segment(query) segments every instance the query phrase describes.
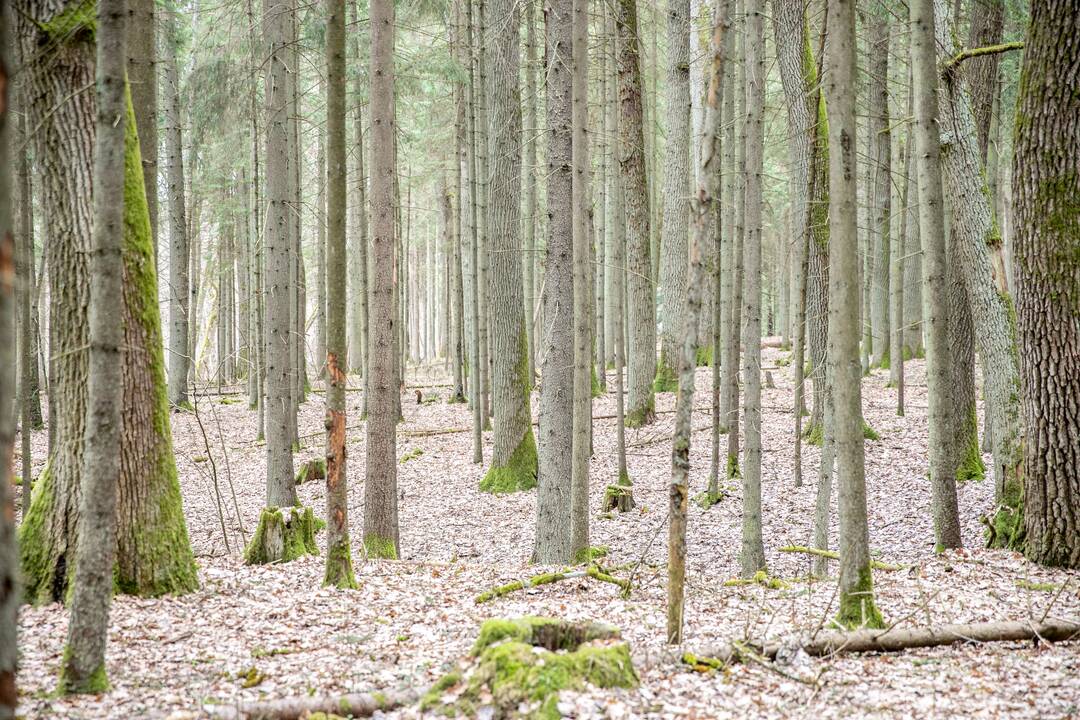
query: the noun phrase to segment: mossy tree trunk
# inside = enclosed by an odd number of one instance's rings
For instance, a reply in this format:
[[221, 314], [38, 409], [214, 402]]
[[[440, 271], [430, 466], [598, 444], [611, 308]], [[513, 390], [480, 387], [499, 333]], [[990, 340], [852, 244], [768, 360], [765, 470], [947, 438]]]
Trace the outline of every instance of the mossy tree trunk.
[[[89, 282], [89, 189], [85, 187], [93, 157], [94, 100], [92, 94], [73, 92], [94, 80], [93, 37], [87, 30], [88, 18], [70, 14], [60, 17], [66, 41], [59, 52], [60, 62], [31, 66], [31, 84], [38, 90], [30, 116], [41, 123], [37, 149], [43, 168], [43, 196], [49, 236], [66, 238], [50, 251], [50, 276], [53, 284], [56, 368], [53, 392], [57, 393], [56, 442], [47, 467], [35, 487], [30, 513], [19, 532], [26, 598], [38, 603], [65, 599], [80, 525], [79, 502], [85, 421], [88, 331], [86, 312]], [[153, 253], [136, 129], [129, 113], [130, 127], [126, 144], [124, 195], [123, 280], [124, 332], [123, 397], [117, 527], [116, 587], [122, 592], [149, 596], [190, 591], [198, 585], [185, 524], [171, 441]], [[25, 6], [26, 16], [41, 22], [23, 36], [32, 41], [53, 26], [47, 22], [57, 9]], [[56, 108], [58, 98], [79, 95]]]
[[1020, 85], [1020, 95], [1016, 124], [1016, 153], [1013, 169], [1016, 222], [1016, 272], [1022, 380], [1025, 393], [1023, 408], [1027, 431], [1023, 470], [1023, 512], [1026, 556], [1042, 564], [1080, 568], [1080, 415], [1080, 384], [1075, 380], [1080, 374], [1080, 247], [1080, 164], [1076, 150], [1080, 145], [1080, 99], [1072, 79], [1080, 62], [1080, 15], [1068, 0], [1049, 0], [1033, 4]]
[[488, 37], [483, 45], [489, 55], [487, 65], [493, 70], [488, 77], [489, 124], [488, 137], [493, 182], [490, 187], [491, 261], [488, 275], [492, 325], [494, 438], [491, 466], [481, 483], [481, 489], [496, 492], [511, 492], [533, 488], [536, 481], [536, 452], [531, 423], [528, 340], [522, 284], [520, 217], [521, 181], [521, 105], [519, 85], [519, 9], [515, 0], [491, 0], [488, 10], [497, 21], [488, 26]]
[[[653, 386], [656, 364], [656, 331], [654, 275], [650, 258], [650, 229], [649, 188], [646, 174], [641, 65], [639, 47], [637, 6], [635, 0], [620, 0], [616, 6], [618, 85], [618, 104], [619, 108], [617, 153], [626, 217], [627, 293], [629, 308], [628, 404], [626, 422], [628, 426], [638, 427], [651, 423], [655, 417]], [[548, 207], [556, 207], [549, 196]]]
[[835, 445], [838, 480], [840, 535], [839, 624], [846, 626], [881, 626], [882, 621], [874, 603], [870, 565], [865, 488], [864, 447], [861, 410], [861, 367], [859, 353], [858, 255], [855, 139], [855, 0], [836, 0], [830, 7], [830, 40], [825, 53], [824, 91], [829, 100], [829, 137], [831, 149], [829, 172], [831, 234], [829, 256], [830, 272], [829, 289], [830, 298], [828, 358], [833, 404], [833, 441]]
[[372, 184], [371, 188], [373, 271], [372, 305], [369, 370], [371, 395], [367, 425], [367, 455], [363, 541], [367, 554], [372, 557], [400, 558], [397, 497], [396, 428], [399, 416], [396, 365], [398, 361], [394, 338], [398, 316], [396, 297], [394, 190], [395, 166], [394, 141], [396, 126], [394, 95], [394, 73], [395, 18], [393, 0], [374, 0], [371, 5], [371, 53], [370, 64], [372, 123]]

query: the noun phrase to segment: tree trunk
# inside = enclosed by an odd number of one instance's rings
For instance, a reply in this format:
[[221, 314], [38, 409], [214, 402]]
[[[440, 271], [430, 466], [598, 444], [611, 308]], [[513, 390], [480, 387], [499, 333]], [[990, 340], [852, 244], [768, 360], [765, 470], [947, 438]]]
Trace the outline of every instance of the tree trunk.
[[176, 408], [188, 408], [188, 380], [192, 362], [189, 321], [192, 308], [193, 287], [189, 274], [190, 250], [186, 216], [181, 104], [178, 64], [179, 43], [176, 12], [172, 10], [165, 13], [165, 34], [169, 49], [165, 64], [166, 148], [168, 199], [170, 224], [169, 303], [170, 338], [169, 349], [169, 401]]
[[[323, 364], [328, 360], [327, 351], [327, 291], [327, 226], [328, 222], [327, 177], [328, 170], [326, 140], [321, 132], [318, 139], [317, 174], [317, 192], [315, 214], [316, 230], [316, 244], [315, 253], [316, 257], [315, 328], [315, 357], [318, 364], [317, 376], [323, 378], [326, 368]], [[347, 361], [343, 350], [339, 361], [347, 372]], [[328, 90], [327, 103], [329, 105]]]
[[1080, 259], [1076, 254], [1080, 210], [1075, 201], [1080, 195], [1080, 170], [1076, 150], [1080, 143], [1080, 131], [1075, 120], [1080, 112], [1080, 99], [1064, 68], [1075, 69], [1080, 61], [1080, 18], [1071, 2], [1049, 0], [1033, 4], [1021, 78], [1013, 175], [1015, 191], [1017, 303], [1024, 410], [1027, 431], [1023, 470], [1023, 514], [1027, 557], [1041, 564], [1080, 568], [1080, 415], [1080, 385], [1075, 381], [1080, 373]]
[[[123, 264], [121, 258], [125, 204], [115, 199], [124, 197], [126, 119], [134, 125], [134, 111], [125, 119], [125, 40], [126, 0], [98, 0], [94, 35], [97, 44], [96, 123], [93, 175], [93, 225], [88, 316], [89, 357], [84, 460], [79, 511], [82, 521], [76, 548], [72, 601], [59, 683], [61, 693], [100, 693], [108, 687], [105, 658], [116, 544], [117, 478], [120, 472], [120, 458], [115, 449], [121, 439], [121, 394], [115, 390], [122, 385], [124, 320], [114, 310], [123, 304]], [[149, 231], [148, 215], [143, 204], [143, 219]], [[136, 146], [134, 156], [138, 158], [137, 137], [130, 127]], [[145, 188], [141, 182], [137, 192], [145, 197]]]
[[889, 304], [891, 239], [890, 231], [892, 178], [891, 163], [892, 151], [888, 91], [890, 36], [890, 12], [883, 0], [876, 0], [871, 7], [871, 33], [868, 50], [871, 56], [870, 79], [870, 116], [869, 129], [872, 153], [869, 159], [872, 184], [865, 189], [870, 202], [871, 225], [870, 229], [873, 275], [868, 279], [872, 292], [870, 312], [873, 338], [871, 365], [877, 367], [889, 367], [890, 308]]
[[829, 341], [828, 346], [829, 377], [833, 401], [833, 425], [831, 435], [835, 444], [838, 479], [838, 507], [840, 523], [840, 567], [838, 624], [850, 628], [859, 626], [882, 627], [882, 618], [874, 603], [870, 564], [864, 469], [864, 445], [861, 408], [861, 373], [858, 344], [859, 330], [857, 267], [858, 261], [858, 237], [856, 223], [855, 94], [855, 0], [837, 0], [830, 4], [830, 39], [825, 52], [825, 93], [828, 99], [829, 144], [833, 150], [829, 162], [830, 214], [832, 226], [829, 249], [830, 281]]
[[947, 267], [939, 134], [936, 59], [934, 48], [935, 0], [914, 0], [910, 8], [911, 46], [915, 116], [916, 167], [919, 193], [919, 225], [924, 247], [923, 274], [925, 284], [923, 317], [926, 328], [927, 370], [931, 497], [935, 542], [941, 548], [958, 547], [961, 543], [955, 480], [950, 460], [952, 401], [952, 361], [948, 335], [950, 305], [947, 300]]
[[324, 584], [344, 588], [356, 588], [351, 559], [348, 517], [346, 436], [346, 287], [347, 248], [346, 243], [347, 191], [345, 37], [345, 0], [326, 0], [326, 85], [327, 89], [326, 128], [326, 256], [325, 260], [326, 286], [326, 377], [327, 381], [325, 426], [327, 431], [326, 462], [327, 548]]
[[[654, 278], [650, 257], [650, 224], [642, 106], [642, 85], [636, 0], [619, 0], [616, 8], [619, 118], [618, 123], [618, 159], [625, 206], [628, 286], [630, 351], [628, 375], [628, 405], [625, 424], [630, 427], [638, 427], [651, 423], [655, 417], [655, 406], [652, 386], [656, 363], [656, 331]], [[559, 207], [549, 195], [548, 207]]]
[[375, 0], [371, 4], [371, 58], [370, 62], [372, 125], [372, 184], [371, 189], [373, 265], [371, 352], [369, 367], [371, 394], [367, 427], [367, 456], [363, 543], [369, 558], [400, 558], [397, 498], [396, 428], [398, 420], [395, 340], [398, 318], [395, 287], [399, 274], [395, 265], [394, 180], [396, 172], [394, 157], [394, 138], [396, 130], [396, 112], [394, 98], [394, 75], [395, 17], [393, 0]]
[[526, 34], [524, 81], [525, 104], [524, 113], [524, 147], [525, 151], [523, 180], [525, 201], [524, 238], [525, 252], [523, 260], [524, 274], [524, 317], [527, 337], [528, 377], [529, 387], [534, 383], [537, 340], [533, 319], [536, 306], [536, 238], [538, 222], [537, 177], [539, 173], [538, 144], [538, 96], [536, 74], [538, 66], [537, 53], [535, 8], [538, 3], [530, 0], [524, 3]]
[[[20, 595], [18, 591], [18, 568], [15, 519], [10, 462], [2, 462], [0, 466], [0, 719], [9, 720], [15, 717], [18, 704], [16, 673], [18, 665], [17, 638], [17, 618]], [[11, 259], [16, 256], [14, 220], [12, 210], [11, 108], [15, 93], [12, 78], [12, 66], [17, 40], [13, 40], [10, 24], [15, 19], [6, 6], [0, 18], [0, 257]], [[9, 264], [6, 276], [0, 284], [0, 367], [15, 368], [15, 277]], [[14, 450], [15, 418], [13, 413], [3, 413], [0, 417], [0, 457], [11, 458]], [[0, 407], [9, 407], [15, 400], [14, 373], [4, 372], [0, 377]], [[21, 273], [23, 286], [28, 286], [33, 273], [23, 262]], [[24, 411], [22, 433], [24, 438], [29, 435]], [[24, 517], [29, 498], [23, 495]], [[19, 154], [25, 158], [25, 149]]]
[[539, 460], [536, 535], [533, 560], [541, 564], [569, 563], [573, 558], [573, 534], [571, 529], [573, 513], [572, 485], [574, 369], [573, 323], [574, 313], [573, 260], [573, 214], [564, 210], [572, 206], [572, 142], [573, 0], [550, 0], [545, 11], [547, 127], [547, 204], [548, 210], [546, 275], [542, 297], [544, 334], [541, 370]]
[[740, 563], [743, 576], [748, 577], [765, 568], [761, 511], [761, 339], [762, 289], [761, 285], [762, 229], [762, 182], [764, 147], [764, 85], [765, 81], [763, 20], [764, 0], [746, 0], [745, 11], [746, 60], [745, 169], [744, 275], [746, 282], [743, 313], [743, 355], [744, 401], [743, 434], [746, 441], [742, 480], [742, 545]]
[[127, 55], [126, 67], [139, 135], [143, 167], [145, 191], [149, 215], [155, 263], [158, 257], [157, 244], [159, 234], [158, 215], [158, 109], [156, 6], [154, 0], [128, 0]]
[[[356, 72], [353, 79], [353, 150], [351, 154], [355, 157], [352, 200], [350, 204], [352, 230], [349, 245], [349, 307], [348, 320], [349, 326], [348, 365], [351, 370], [367, 378], [368, 344], [368, 295], [370, 268], [368, 257], [368, 215], [364, 153], [362, 103], [363, 80], [362, 73]], [[354, 64], [359, 68], [361, 61], [359, 33], [351, 33], [350, 50]], [[356, 9], [355, 3], [348, 3], [348, 12], [355, 17]], [[364, 392], [365, 407], [368, 394]]]
[[661, 270], [660, 285], [663, 291], [661, 349], [654, 386], [656, 392], [672, 392], [678, 389], [677, 367], [682, 345], [681, 338], [687, 291], [687, 249], [689, 216], [687, 200], [688, 186], [692, 178], [689, 166], [691, 97], [690, 90], [690, 0], [669, 0], [667, 13], [668, 63], [666, 77], [666, 133], [663, 193], [663, 216], [661, 228]]
[[489, 118], [488, 139], [493, 181], [490, 188], [491, 267], [489, 272], [494, 363], [493, 382], [494, 437], [491, 465], [480, 486], [484, 490], [500, 494], [535, 487], [537, 464], [536, 446], [531, 427], [530, 395], [532, 384], [528, 372], [528, 342], [522, 286], [520, 211], [522, 163], [521, 158], [521, 107], [519, 85], [519, 12], [516, 0], [490, 0], [489, 12], [496, 21], [487, 27], [489, 35], [484, 44], [492, 72], [488, 79]]
[[[999, 52], [973, 57], [965, 61], [964, 73], [971, 91], [974, 121], [978, 139], [980, 156], [985, 164], [987, 158], [993, 105], [998, 86]], [[1002, 40], [1005, 10], [1004, 0], [972, 0], [968, 47], [973, 49], [999, 44]]]

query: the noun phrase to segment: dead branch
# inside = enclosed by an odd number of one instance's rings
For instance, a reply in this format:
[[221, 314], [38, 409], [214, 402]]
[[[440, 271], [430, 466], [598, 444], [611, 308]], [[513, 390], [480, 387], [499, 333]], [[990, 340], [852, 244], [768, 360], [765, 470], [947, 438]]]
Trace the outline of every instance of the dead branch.
[[516, 591], [566, 580], [588, 577], [600, 581], [614, 584], [621, 588], [623, 596], [628, 596], [631, 585], [630, 581], [625, 579], [616, 577], [605, 572], [596, 565], [590, 565], [587, 569], [581, 570], [545, 573], [492, 588], [476, 596], [474, 603], [481, 604]]
[[361, 693], [309, 697], [304, 696], [254, 702], [242, 702], [226, 705], [204, 705], [203, 710], [218, 720], [295, 720], [315, 713], [342, 714], [354, 717], [370, 717], [378, 711], [385, 711], [413, 703], [416, 698], [414, 693], [409, 692], [401, 694]]
[[[834, 560], [839, 560], [839, 554], [836, 552], [822, 549], [803, 546], [792, 546], [779, 547], [779, 552], [792, 553], [803, 553]], [[905, 566], [897, 565], [871, 560], [871, 568], [887, 571], [899, 571], [905, 569]]]

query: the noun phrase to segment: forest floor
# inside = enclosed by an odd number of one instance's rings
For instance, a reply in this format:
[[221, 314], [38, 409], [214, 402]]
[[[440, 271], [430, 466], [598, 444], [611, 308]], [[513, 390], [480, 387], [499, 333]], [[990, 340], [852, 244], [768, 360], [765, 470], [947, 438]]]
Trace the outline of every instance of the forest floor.
[[[598, 620], [617, 625], [629, 642], [642, 683], [638, 689], [564, 693], [559, 710], [579, 718], [868, 717], [967, 717], [1062, 718], [1080, 715], [1080, 644], [997, 643], [799, 661], [780, 672], [758, 664], [735, 665], [721, 672], [700, 673], [681, 663], [679, 650], [665, 645], [666, 525], [673, 395], [660, 395], [656, 424], [627, 432], [628, 462], [638, 508], [625, 515], [603, 520], [599, 510], [604, 487], [616, 478], [613, 419], [597, 419], [591, 468], [591, 544], [609, 546], [612, 566], [639, 561], [628, 600], [614, 586], [587, 579], [559, 582], [476, 605], [473, 597], [485, 589], [542, 571], [528, 564], [533, 538], [535, 491], [497, 498], [477, 491], [484, 468], [471, 463], [470, 413], [464, 405], [446, 405], [442, 374], [410, 371], [398, 435], [401, 561], [364, 561], [357, 543], [363, 515], [364, 430], [359, 418], [360, 392], [348, 393], [350, 510], [358, 591], [322, 588], [323, 558], [313, 557], [281, 566], [245, 567], [239, 554], [264, 502], [264, 448], [255, 442], [256, 419], [242, 395], [203, 396], [197, 414], [173, 414], [173, 430], [189, 532], [200, 568], [201, 589], [187, 596], [146, 599], [118, 596], [112, 606], [107, 667], [113, 689], [101, 696], [54, 698], [68, 612], [59, 604], [20, 611], [21, 713], [27, 718], [198, 718], [204, 704], [300, 695], [411, 688], [421, 693], [467, 654], [483, 619], [531, 614]], [[1016, 553], [984, 550], [980, 517], [993, 508], [993, 479], [960, 485], [959, 498], [965, 550], [933, 553], [927, 462], [926, 392], [922, 362], [908, 362], [907, 416], [897, 418], [887, 371], [876, 371], [863, 384], [864, 415], [881, 439], [865, 443], [871, 548], [879, 560], [909, 566], [898, 572], [875, 571], [875, 594], [887, 621], [904, 625], [1080, 617], [1080, 574], [1034, 566]], [[708, 511], [690, 506], [685, 649], [694, 650], [735, 638], [789, 638], [810, 632], [835, 613], [835, 580], [808, 581], [809, 557], [778, 552], [782, 545], [810, 543], [819, 448], [806, 446], [803, 462], [807, 483], [795, 488], [792, 478], [791, 368], [772, 370], [778, 388], [763, 390], [763, 525], [769, 573], [790, 583], [784, 589], [723, 585], [738, 574], [740, 503], [737, 490]], [[692, 449], [691, 494], [705, 489], [709, 465], [709, 369], [698, 371]], [[301, 413], [302, 461], [322, 453], [323, 395], [312, 392]], [[318, 481], [299, 486], [301, 500], [323, 516], [326, 487]], [[230, 550], [224, 544], [210, 461], [215, 465]], [[594, 402], [595, 416], [615, 415], [611, 392]], [[788, 353], [766, 348], [763, 364], [774, 367]], [[34, 437], [35, 460], [44, 458], [44, 434]], [[416, 405], [413, 386], [439, 402]], [[416, 717], [412, 708], [388, 714], [393, 717]], [[489, 433], [485, 434], [485, 462], [491, 457]]]

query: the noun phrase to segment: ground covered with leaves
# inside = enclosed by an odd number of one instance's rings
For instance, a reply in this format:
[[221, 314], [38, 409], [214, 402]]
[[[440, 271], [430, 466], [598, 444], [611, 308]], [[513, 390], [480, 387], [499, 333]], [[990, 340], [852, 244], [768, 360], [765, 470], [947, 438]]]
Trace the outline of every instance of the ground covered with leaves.
[[[750, 662], [712, 671], [682, 663], [682, 649], [665, 645], [666, 519], [674, 397], [659, 395], [657, 423], [627, 434], [629, 468], [637, 507], [625, 515], [602, 515], [603, 489], [617, 479], [613, 393], [596, 400], [590, 541], [609, 550], [602, 564], [633, 585], [627, 598], [616, 585], [585, 576], [514, 592], [477, 605], [478, 593], [552, 569], [530, 566], [536, 491], [497, 497], [478, 491], [485, 467], [472, 464], [470, 413], [464, 405], [449, 405], [441, 367], [411, 371], [398, 438], [401, 561], [365, 561], [357, 540], [363, 512], [364, 438], [359, 392], [349, 392], [348, 477], [357, 591], [324, 589], [322, 556], [276, 566], [244, 566], [241, 549], [253, 530], [265, 495], [264, 447], [255, 441], [256, 419], [242, 394], [202, 395], [196, 413], [173, 414], [173, 429], [189, 533], [199, 562], [200, 590], [187, 596], [147, 599], [119, 596], [113, 601], [108, 656], [111, 691], [99, 696], [60, 698], [53, 696], [68, 618], [63, 606], [23, 607], [20, 616], [20, 712], [27, 718], [204, 718], [203, 706], [308, 694], [410, 690], [421, 694], [449, 672], [463, 666], [484, 619], [536, 615], [609, 623], [622, 630], [641, 681], [637, 688], [564, 692], [556, 708], [563, 716], [624, 718], [801, 717], [961, 717], [1058, 718], [1080, 714], [1080, 642], [1045, 645], [1002, 643], [816, 659], [797, 654], [780, 664]], [[881, 438], [865, 443], [870, 537], [876, 559], [905, 567], [874, 572], [877, 603], [889, 623], [906, 625], [1080, 617], [1080, 576], [1039, 567], [1010, 552], [984, 550], [981, 519], [993, 506], [993, 479], [959, 486], [965, 550], [934, 555], [927, 462], [926, 389], [921, 361], [908, 364], [907, 416], [897, 418], [887, 371], [877, 371], [864, 382], [864, 416]], [[763, 390], [763, 521], [768, 574], [779, 583], [725, 586], [738, 572], [740, 493], [733, 485], [711, 510], [690, 507], [685, 645], [692, 652], [733, 639], [797, 638], [811, 633], [836, 612], [836, 579], [813, 580], [808, 556], [779, 552], [779, 547], [810, 543], [819, 447], [804, 446], [805, 485], [793, 486], [792, 383], [784, 351], [765, 350], [777, 388]], [[706, 488], [710, 456], [709, 371], [698, 371], [692, 447], [691, 494]], [[304, 444], [296, 464], [322, 454], [323, 396], [313, 391], [300, 416]], [[326, 487], [316, 479], [299, 486], [301, 500], [323, 516]], [[38, 470], [45, 448], [44, 434], [33, 438]], [[421, 715], [415, 704], [387, 715], [405, 718]], [[413, 387], [419, 386], [427, 402], [417, 405]], [[490, 433], [485, 434], [485, 460], [490, 460]]]

